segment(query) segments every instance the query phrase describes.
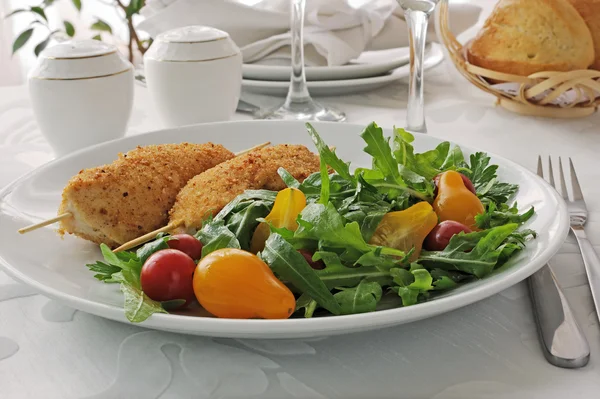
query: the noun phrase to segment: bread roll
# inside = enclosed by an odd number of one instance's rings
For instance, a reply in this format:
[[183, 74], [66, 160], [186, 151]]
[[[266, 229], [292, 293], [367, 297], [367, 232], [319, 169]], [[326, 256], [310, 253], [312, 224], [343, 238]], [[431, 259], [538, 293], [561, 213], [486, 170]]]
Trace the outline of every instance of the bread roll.
[[571, 4], [575, 7], [581, 16], [582, 16], [591, 32], [593, 40], [595, 52], [595, 60], [591, 67], [592, 69], [600, 70], [600, 0], [569, 0]]
[[494, 71], [523, 76], [527, 76], [540, 71], [565, 71], [588, 68], [594, 60], [594, 50], [591, 32], [573, 5], [567, 0], [500, 0], [477, 36], [468, 46], [468, 59], [470, 63]]

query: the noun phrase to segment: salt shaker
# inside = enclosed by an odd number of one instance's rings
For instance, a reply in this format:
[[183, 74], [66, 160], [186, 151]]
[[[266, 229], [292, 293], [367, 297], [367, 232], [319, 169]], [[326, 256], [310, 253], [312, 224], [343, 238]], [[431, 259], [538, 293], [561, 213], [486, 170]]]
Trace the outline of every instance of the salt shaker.
[[133, 103], [134, 77], [133, 66], [120, 54], [115, 46], [94, 40], [64, 42], [45, 49], [38, 58], [37, 63], [28, 75], [29, 91], [35, 116], [42, 132], [58, 156], [64, 155], [84, 147], [124, 136], [131, 113]]
[[242, 76], [242, 58], [240, 50], [226, 32], [214, 28], [202, 26], [188, 26], [161, 33], [155, 40], [144, 56], [145, 77], [147, 86], [158, 113], [166, 126], [172, 127], [197, 123], [229, 120], [235, 112], [240, 95]]

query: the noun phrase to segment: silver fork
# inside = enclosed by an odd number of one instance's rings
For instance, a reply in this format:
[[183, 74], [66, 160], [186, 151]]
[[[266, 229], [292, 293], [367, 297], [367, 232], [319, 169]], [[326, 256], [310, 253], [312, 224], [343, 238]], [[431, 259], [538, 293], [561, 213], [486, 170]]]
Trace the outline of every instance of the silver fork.
[[[560, 180], [561, 192], [563, 197], [567, 204], [570, 220], [570, 227], [578, 242], [584, 263], [586, 272], [596, 311], [598, 317], [600, 317], [600, 259], [586, 235], [584, 228], [588, 215], [587, 207], [584, 200], [583, 195], [571, 158], [569, 158], [571, 183], [572, 189], [572, 200], [570, 200], [566, 184], [561, 160], [559, 156]], [[552, 168], [551, 161], [549, 161], [550, 169]]]
[[[536, 322], [544, 355], [548, 361], [556, 366], [566, 368], [577, 368], [585, 366], [589, 362], [590, 352], [588, 343], [579, 325], [574, 317], [570, 306], [549, 266], [545, 266], [531, 276], [528, 280]], [[537, 174], [543, 178], [543, 171], [541, 157], [539, 157]], [[549, 178], [551, 186], [555, 187], [551, 164]]]

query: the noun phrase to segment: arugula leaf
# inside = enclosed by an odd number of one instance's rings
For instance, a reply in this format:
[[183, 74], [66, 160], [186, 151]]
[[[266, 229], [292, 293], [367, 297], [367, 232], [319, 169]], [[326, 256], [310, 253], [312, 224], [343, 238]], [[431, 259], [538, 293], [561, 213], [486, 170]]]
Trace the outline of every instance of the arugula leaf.
[[499, 209], [495, 202], [488, 202], [484, 213], [475, 216], [475, 221], [478, 228], [483, 229], [500, 226], [509, 223], [523, 224], [533, 216], [535, 212], [533, 206], [527, 211], [521, 214], [519, 214], [518, 208], [516, 203], [511, 207], [505, 204], [500, 204]]
[[278, 234], [271, 234], [265, 244], [265, 248], [260, 254], [261, 258], [269, 265], [276, 275], [280, 276], [284, 280], [289, 282], [296, 288], [302, 292], [307, 294], [316, 301], [321, 306], [334, 314], [340, 314], [340, 307], [329, 290], [299, 252], [289, 243]]
[[362, 280], [366, 278], [369, 281], [376, 281], [383, 285], [389, 285], [389, 272], [384, 270], [383, 271], [375, 267], [366, 266], [354, 267], [345, 266], [337, 253], [326, 251], [316, 251], [313, 257], [313, 261], [317, 261], [322, 260], [326, 266], [324, 269], [314, 271], [317, 275], [330, 290], [334, 288], [345, 287], [354, 287]]
[[169, 248], [167, 241], [174, 238], [171, 236], [161, 234], [153, 241], [147, 243], [141, 247], [136, 251], [136, 255], [139, 260], [142, 264], [154, 253], [160, 250]]
[[389, 183], [401, 186], [406, 185], [400, 175], [398, 168], [398, 163], [392, 154], [392, 150], [389, 144], [389, 139], [384, 138], [382, 129], [373, 122], [366, 127], [362, 133], [361, 136], [367, 145], [364, 149], [364, 151], [372, 156], [375, 169], [380, 171], [384, 175], [384, 180]]
[[472, 279], [473, 277], [457, 271], [451, 271], [437, 268], [429, 271], [433, 279], [434, 290], [445, 290], [449, 289], [454, 288], [460, 284]]
[[454, 170], [463, 169], [467, 167], [464, 157], [463, 153], [460, 147], [455, 145], [448, 153], [445, 160], [440, 167], [441, 171]]
[[322, 241], [324, 245], [336, 248], [354, 248], [361, 252], [367, 252], [371, 250], [369, 246], [364, 240], [360, 232], [358, 223], [352, 222], [345, 225], [343, 219], [332, 203], [326, 205], [320, 204], [311, 204], [306, 206], [299, 216], [299, 226], [295, 236], [300, 237], [308, 237]]
[[123, 251], [115, 253], [105, 244], [101, 244], [100, 248], [105, 261], [109, 264], [118, 267], [123, 270], [130, 271], [138, 275], [140, 274], [143, 263], [138, 259], [135, 253], [126, 251]]
[[124, 270], [114, 274], [112, 278], [121, 283], [120, 289], [124, 296], [124, 305], [125, 315], [130, 322], [135, 323], [143, 322], [154, 313], [168, 313], [162, 306], [160, 302], [155, 301], [149, 298], [141, 289], [139, 275], [135, 275], [132, 271]]
[[361, 234], [366, 242], [369, 240], [386, 213], [390, 212], [394, 204], [383, 200], [382, 196], [377, 191], [377, 189], [366, 182], [360, 174], [354, 195], [350, 197], [345, 198], [337, 208], [339, 213], [346, 221], [359, 223]]
[[508, 199], [518, 191], [518, 185], [498, 182], [496, 174], [499, 165], [489, 165], [490, 158], [486, 153], [480, 152], [470, 155], [470, 167], [462, 172], [471, 180], [476, 190], [477, 194], [480, 198], [490, 200], [500, 204], [508, 201]]
[[430, 290], [435, 289], [432, 285], [433, 279], [429, 272], [422, 266], [416, 263], [412, 263], [410, 271], [404, 269], [396, 268], [391, 269], [390, 273], [397, 287], [392, 287], [392, 290], [398, 294], [401, 298], [403, 306], [410, 306], [415, 304], [419, 301], [419, 296], [426, 296]]
[[242, 194], [238, 195], [235, 199], [226, 205], [214, 218], [215, 221], [223, 220], [233, 212], [240, 204], [240, 203], [252, 200], [259, 200], [264, 201], [268, 203], [274, 203], [277, 193], [278, 192], [267, 190], [247, 190]]
[[97, 263], [91, 264], [86, 264], [89, 270], [98, 273], [93, 276], [97, 279], [106, 283], [115, 282], [111, 275], [118, 272], [122, 269], [120, 267], [112, 265], [99, 261], [95, 262]]
[[272, 202], [257, 200], [254, 201], [250, 200], [242, 203], [232, 211], [226, 219], [226, 226], [236, 237], [240, 245], [241, 249], [248, 250], [250, 249], [250, 243], [254, 232], [259, 223], [259, 219], [266, 217], [269, 213], [273, 206]]
[[334, 297], [340, 306], [341, 314], [351, 314], [371, 312], [376, 310], [376, 307], [382, 296], [382, 288], [380, 284], [376, 282], [368, 282], [362, 279], [356, 287], [344, 289], [334, 295]]
[[304, 318], [311, 318], [313, 315], [317, 307], [317, 302], [311, 298], [308, 294], [304, 293], [296, 300], [296, 307], [295, 311], [300, 311], [298, 310], [304, 309]]
[[327, 165], [324, 160], [324, 158], [320, 158], [320, 169], [321, 185], [321, 189], [319, 203], [323, 204], [327, 204], [329, 202], [330, 194], [330, 182]]
[[331, 150], [318, 134], [310, 123], [306, 123], [307, 130], [317, 149], [322, 160], [324, 160], [326, 164], [332, 168], [343, 178], [351, 182], [355, 182], [354, 178], [349, 169], [350, 164], [343, 161]]
[[218, 249], [227, 248], [235, 248], [240, 249], [241, 247], [236, 235], [226, 227], [223, 220], [219, 220], [215, 219], [204, 222], [202, 228], [196, 233], [195, 237], [201, 241], [203, 245], [202, 252], [202, 257], [203, 257]]
[[497, 264], [503, 249], [502, 245], [505, 240], [517, 229], [518, 225], [514, 223], [503, 225], [484, 231], [465, 234], [461, 233], [453, 236], [448, 245], [443, 251], [422, 251], [419, 261], [432, 262], [437, 266], [441, 268], [450, 270], [455, 269], [474, 275], [479, 278], [481, 278], [489, 274]]
[[300, 182], [292, 175], [286, 170], [282, 167], [279, 167], [277, 171], [286, 186], [290, 188], [300, 188]]

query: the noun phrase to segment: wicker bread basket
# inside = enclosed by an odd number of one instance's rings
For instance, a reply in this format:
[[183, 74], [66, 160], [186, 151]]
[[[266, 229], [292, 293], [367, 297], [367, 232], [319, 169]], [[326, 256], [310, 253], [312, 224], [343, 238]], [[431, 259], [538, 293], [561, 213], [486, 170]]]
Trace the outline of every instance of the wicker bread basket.
[[[448, 0], [442, 0], [438, 14], [438, 28], [440, 39], [446, 47], [452, 61], [460, 73], [473, 84], [482, 90], [497, 97], [497, 103], [508, 110], [525, 115], [559, 118], [575, 118], [587, 116], [594, 113], [600, 103], [600, 97], [596, 97], [600, 90], [600, 71], [592, 70], [577, 70], [566, 72], [556, 72], [548, 71], [535, 73], [527, 77], [497, 72], [470, 64], [467, 59], [466, 50], [468, 43], [464, 45], [457, 41], [449, 28], [449, 13]], [[518, 84], [519, 89], [514, 93], [508, 93], [494, 86], [493, 81], [499, 81]], [[557, 105], [551, 103], [572, 88], [573, 101], [567, 104]]]

